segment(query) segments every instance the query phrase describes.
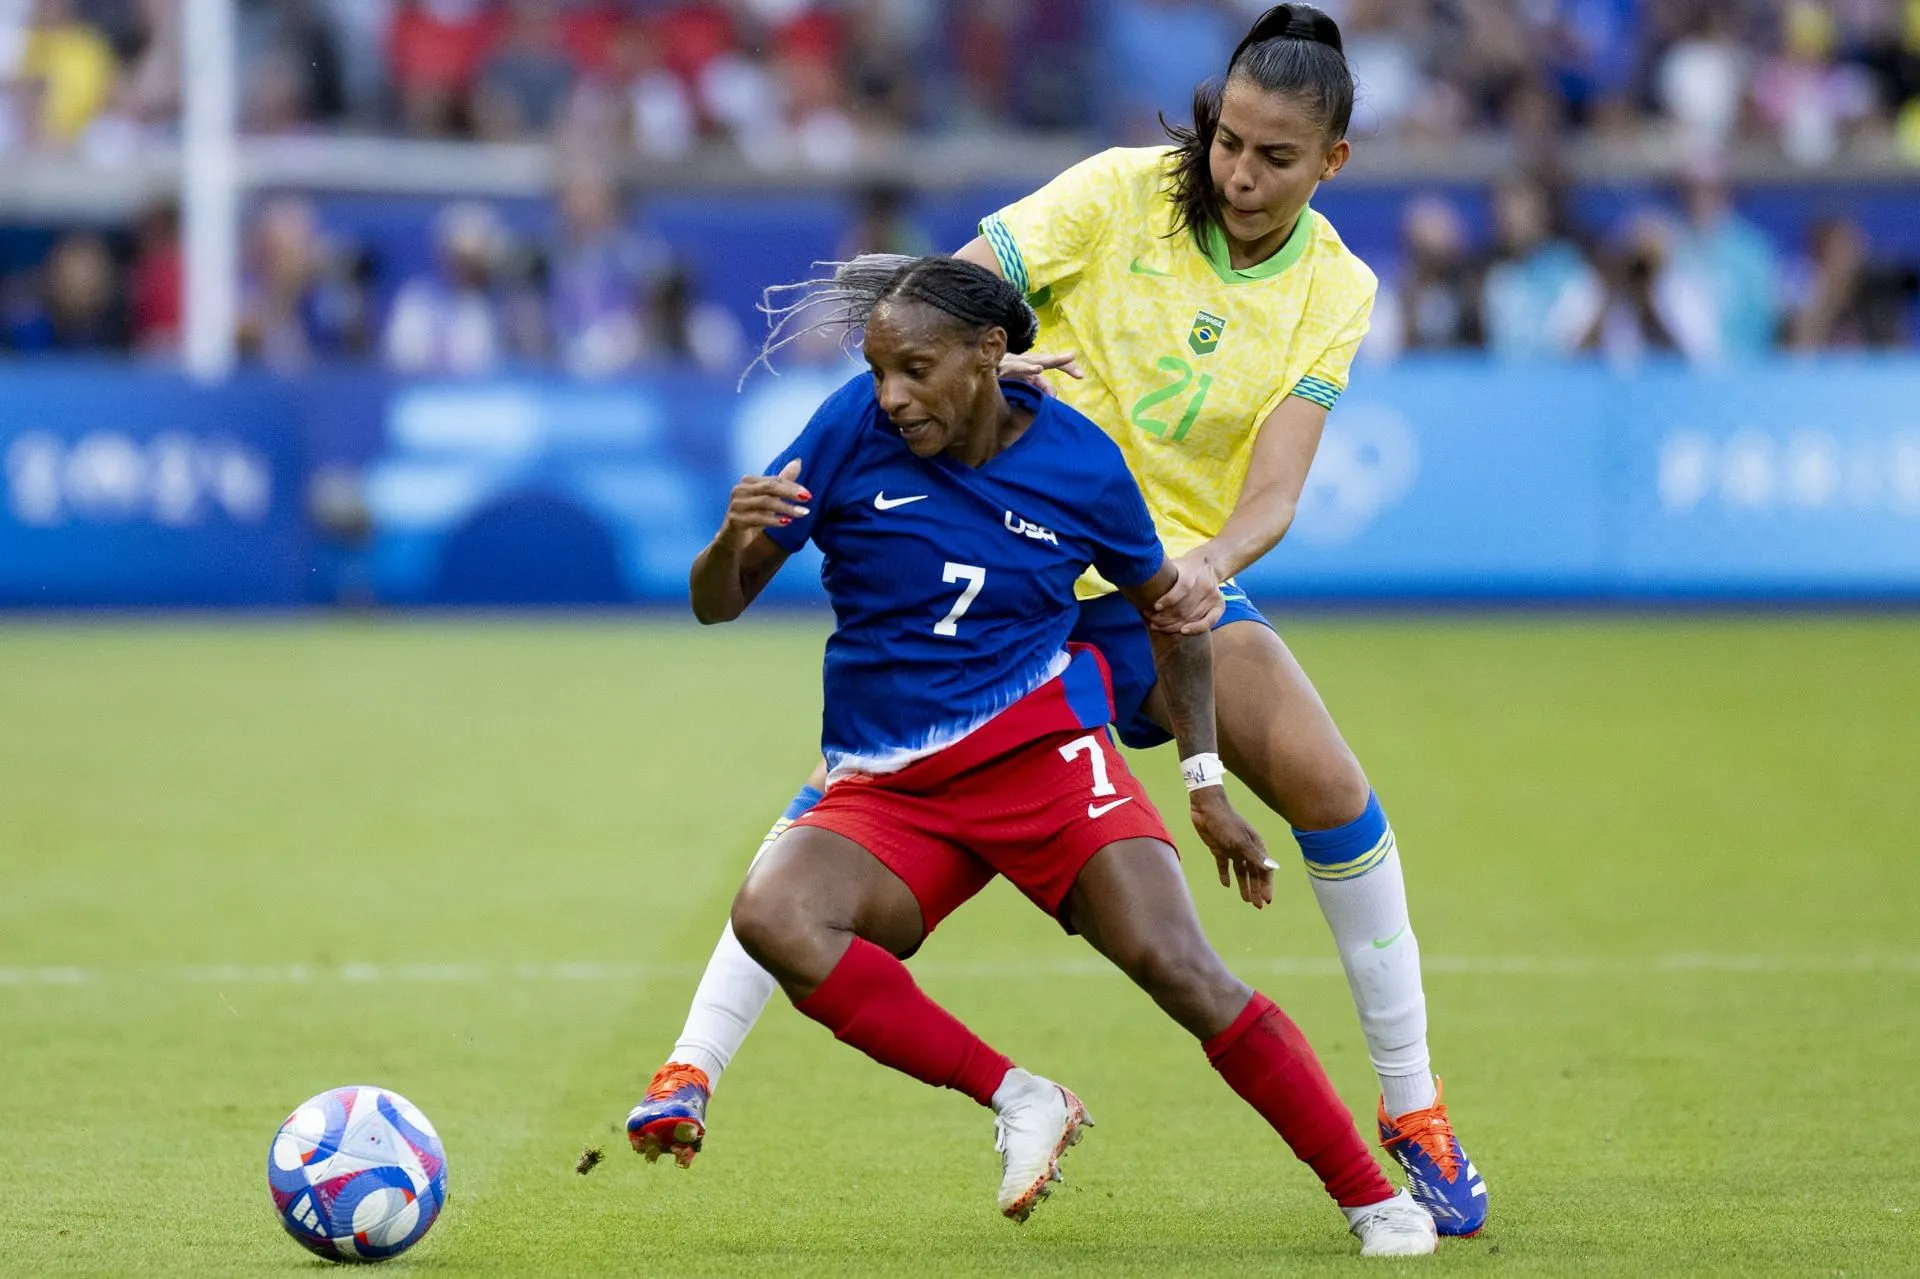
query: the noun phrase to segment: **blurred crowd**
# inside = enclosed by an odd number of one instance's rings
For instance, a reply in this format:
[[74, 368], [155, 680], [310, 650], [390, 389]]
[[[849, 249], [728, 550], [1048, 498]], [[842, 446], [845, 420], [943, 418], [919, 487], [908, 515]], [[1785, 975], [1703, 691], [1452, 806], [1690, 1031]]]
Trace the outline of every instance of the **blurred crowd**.
[[[1399, 245], [1371, 256], [1383, 280], [1363, 358], [1389, 361], [1409, 352], [1484, 351], [1515, 361], [1597, 356], [1621, 363], [1664, 353], [1704, 365], [1758, 359], [1775, 350], [1866, 350], [1920, 343], [1920, 262], [1873, 252], [1865, 229], [1843, 216], [1809, 222], [1800, 243], [1781, 243], [1740, 215], [1716, 172], [1696, 171], [1669, 200], [1630, 207], [1609, 226], [1574, 225], [1564, 193], [1549, 183], [1517, 176], [1482, 194], [1486, 216], [1470, 217], [1459, 192], [1417, 194], [1405, 199]], [[518, 233], [492, 204], [474, 199], [447, 204], [434, 216], [431, 259], [395, 266], [371, 247], [328, 234], [312, 200], [292, 193], [264, 199], [251, 211], [244, 248], [240, 346], [247, 361], [288, 374], [334, 363], [376, 363], [409, 374], [473, 375], [517, 367], [555, 367], [584, 378], [667, 368], [736, 375], [755, 350], [744, 316], [701, 296], [693, 269], [642, 225], [604, 176], [583, 170], [564, 181], [548, 226]], [[76, 230], [57, 237], [40, 265], [0, 276], [0, 351], [174, 355], [181, 339], [183, 265], [176, 208], [152, 207], [128, 234]], [[881, 188], [863, 195], [834, 253], [932, 251], [903, 191]], [[836, 356], [825, 349], [786, 352], [787, 359]]]
[[[640, 226], [625, 195], [598, 170], [581, 169], [563, 180], [551, 216], [537, 231], [516, 231], [495, 205], [481, 200], [452, 201], [433, 216], [430, 262], [387, 262], [376, 248], [328, 232], [314, 200], [296, 193], [262, 198], [248, 216], [243, 248], [238, 346], [245, 362], [287, 375], [327, 365], [376, 364], [407, 374], [455, 376], [552, 367], [583, 378], [668, 369], [730, 375], [741, 372], [756, 350], [741, 316], [701, 295], [692, 266]], [[179, 209], [166, 201], [148, 208], [128, 233], [79, 228], [57, 235], [36, 265], [0, 274], [0, 353], [176, 357], [182, 343], [185, 277]], [[904, 211], [904, 192], [880, 186], [859, 196], [834, 252], [843, 257], [871, 251], [931, 253], [934, 244]], [[792, 348], [789, 360], [838, 360], [837, 342]]]
[[[1194, 84], [1218, 73], [1261, 0], [237, 0], [241, 120], [252, 134], [368, 133], [419, 138], [559, 142], [565, 173], [548, 223], [536, 229], [482, 200], [450, 204], [435, 217], [432, 252], [399, 261], [325, 230], [319, 205], [296, 193], [252, 201], [245, 234], [241, 345], [248, 359], [287, 372], [348, 359], [414, 372], [466, 373], [528, 363], [594, 375], [661, 366], [735, 372], [750, 355], [749, 315], [703, 298], [694, 269], [647, 232], [605, 175], [718, 147], [762, 168], [845, 168], [876, 138], [933, 133], [1076, 132], [1088, 142], [1157, 140], [1159, 112], [1183, 116]], [[1406, 200], [1398, 245], [1359, 244], [1384, 279], [1367, 356], [1388, 360], [1406, 351], [1480, 349], [1516, 358], [1671, 351], [1704, 363], [1785, 348], [1878, 347], [1916, 342], [1916, 262], [1875, 248], [1876, 227], [1840, 216], [1769, 234], [1736, 213], [1722, 175], [1735, 147], [1770, 147], [1783, 165], [1826, 163], [1870, 142], [1920, 160], [1920, 0], [1321, 0], [1341, 20], [1360, 91], [1355, 140], [1401, 138], [1438, 149], [1465, 135], [1510, 137], [1545, 174], [1566, 136], [1650, 142], [1688, 174], [1673, 198], [1579, 221], [1557, 182], [1513, 176], [1486, 194], [1455, 187]], [[178, 131], [183, 0], [0, 0], [0, 162], [29, 149], [111, 165]], [[0, 242], [0, 350], [174, 352], [180, 342], [182, 261], [178, 209], [158, 204], [127, 228], [57, 232], [27, 252]], [[899, 190], [867, 195], [839, 248], [931, 249]]]
[[[1183, 113], [1195, 83], [1219, 73], [1259, 0], [450, 0], [238, 0], [243, 125], [253, 133], [367, 132], [438, 138], [554, 138], [670, 159], [704, 144], [730, 145], [756, 162], [841, 166], [872, 136], [992, 129], [1087, 130], [1130, 141], [1157, 137], [1157, 112]], [[1361, 94], [1357, 123], [1362, 136], [1440, 139], [1494, 129], [1539, 142], [1575, 129], [1610, 136], [1655, 136], [1704, 155], [1740, 140], [1766, 140], [1792, 162], [1829, 161], [1859, 138], [1885, 139], [1920, 158], [1920, 7], [1910, 0], [1322, 0], [1342, 22]], [[181, 0], [0, 0], [0, 150], [64, 148], [109, 158], [174, 129], [180, 105]]]
[[1673, 201], [1633, 206], [1610, 227], [1574, 227], [1564, 193], [1546, 181], [1523, 177], [1506, 180], [1491, 194], [1491, 234], [1477, 244], [1459, 202], [1437, 193], [1415, 197], [1405, 204], [1398, 255], [1381, 266], [1382, 286], [1363, 356], [1388, 361], [1408, 351], [1486, 351], [1508, 359], [1553, 359], [1595, 354], [1620, 364], [1651, 354], [1672, 354], [1703, 365], [1763, 358], [1771, 350], [1863, 350], [1910, 346], [1920, 337], [1920, 262], [1870, 253], [1868, 235], [1857, 222], [1838, 215], [1810, 221], [1801, 244], [1781, 246], [1736, 210], [1731, 189], [1716, 171], [1705, 167], [1689, 174]]
[[[853, 160], [865, 138], [925, 129], [1073, 129], [1087, 124], [1100, 4], [1092, 0], [719, 0], [239, 0], [239, 112], [244, 130], [263, 136], [330, 132], [511, 141], [557, 138], [580, 147], [629, 147], [647, 158], [674, 159], [707, 144], [733, 147], [753, 162], [835, 168]], [[0, 154], [19, 148], [60, 149], [109, 160], [142, 139], [173, 133], [180, 109], [182, 0], [0, 0]]]

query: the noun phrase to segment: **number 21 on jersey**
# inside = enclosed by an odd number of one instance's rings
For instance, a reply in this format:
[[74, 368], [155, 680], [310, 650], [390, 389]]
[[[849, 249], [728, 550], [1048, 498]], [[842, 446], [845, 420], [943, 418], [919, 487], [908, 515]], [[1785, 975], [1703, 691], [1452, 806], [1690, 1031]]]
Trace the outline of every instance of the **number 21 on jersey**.
[[[1132, 408], [1131, 421], [1135, 426], [1176, 443], [1184, 440], [1200, 414], [1213, 381], [1212, 374], [1200, 374], [1196, 380], [1194, 366], [1177, 355], [1159, 358], [1156, 365], [1162, 372], [1173, 375], [1174, 380], [1141, 397]], [[1191, 395], [1177, 424], [1173, 425], [1149, 413], [1164, 403], [1188, 393], [1191, 386]]]

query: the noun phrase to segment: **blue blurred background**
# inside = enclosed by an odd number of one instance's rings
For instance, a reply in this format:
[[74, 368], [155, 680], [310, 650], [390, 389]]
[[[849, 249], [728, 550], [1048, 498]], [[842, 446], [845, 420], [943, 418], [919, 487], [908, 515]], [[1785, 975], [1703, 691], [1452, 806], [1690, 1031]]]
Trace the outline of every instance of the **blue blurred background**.
[[[769, 458], [850, 368], [836, 350], [803, 351], [736, 386], [760, 336], [759, 290], [856, 251], [957, 248], [979, 218], [1103, 145], [1152, 142], [1263, 6], [1215, 0], [91, 0], [0, 0], [0, 604], [16, 606], [674, 602], [736, 476]], [[1383, 280], [1372, 331], [1314, 468], [1295, 530], [1245, 581], [1259, 595], [1377, 600], [1920, 600], [1920, 4], [1907, 0], [1350, 0], [1335, 4], [1361, 90], [1354, 164], [1315, 201]], [[197, 4], [229, 18], [225, 87], [235, 121], [230, 367], [190, 350], [191, 213], [203, 173], [186, 142]], [[785, 599], [818, 598], [809, 572], [779, 578]]]

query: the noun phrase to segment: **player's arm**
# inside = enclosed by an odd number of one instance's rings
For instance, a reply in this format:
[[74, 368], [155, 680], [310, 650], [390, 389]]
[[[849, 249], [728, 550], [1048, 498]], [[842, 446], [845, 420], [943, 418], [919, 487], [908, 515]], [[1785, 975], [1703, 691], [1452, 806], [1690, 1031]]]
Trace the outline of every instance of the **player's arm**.
[[1288, 395], [1265, 419], [1255, 443], [1241, 492], [1232, 512], [1216, 536], [1182, 557], [1180, 586], [1164, 598], [1154, 616], [1196, 613], [1220, 583], [1239, 574], [1274, 548], [1283, 539], [1295, 517], [1304, 483], [1322, 437], [1328, 409], [1297, 395]]
[[985, 236], [977, 236], [953, 255], [957, 259], [968, 262], [981, 267], [1004, 279], [1005, 273], [990, 243]]
[[1236, 575], [1270, 552], [1284, 537], [1295, 517], [1304, 483], [1322, 437], [1328, 409], [1300, 396], [1288, 396], [1266, 419], [1255, 442], [1246, 479], [1234, 509], [1218, 535], [1197, 549], [1222, 581]]
[[734, 487], [721, 529], [695, 560], [690, 575], [690, 594], [693, 613], [702, 624], [728, 622], [740, 616], [790, 556], [765, 531], [808, 515], [812, 496], [797, 480], [802, 461], [795, 458], [775, 476], [746, 476]]
[[[1178, 747], [1189, 792], [1190, 815], [1196, 830], [1214, 854], [1222, 885], [1229, 886], [1229, 867], [1243, 899], [1259, 909], [1272, 900], [1272, 877], [1275, 864], [1268, 858], [1261, 838], [1232, 807], [1224, 787], [1224, 769], [1219, 758], [1213, 684], [1212, 642], [1209, 634], [1180, 634], [1149, 630], [1159, 685]], [[1166, 561], [1148, 582], [1122, 591], [1143, 615], [1150, 618], [1156, 605], [1180, 578], [1171, 559]]]

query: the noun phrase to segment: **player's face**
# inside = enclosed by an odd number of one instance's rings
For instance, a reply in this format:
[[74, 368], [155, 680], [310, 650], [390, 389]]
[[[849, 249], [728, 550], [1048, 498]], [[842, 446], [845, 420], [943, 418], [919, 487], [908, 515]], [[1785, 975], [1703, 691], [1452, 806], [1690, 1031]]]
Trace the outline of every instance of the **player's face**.
[[879, 404], [914, 455], [928, 458], [963, 444], [974, 431], [991, 427], [990, 396], [996, 388], [1001, 330], [992, 329], [982, 341], [970, 341], [949, 316], [930, 305], [912, 301], [881, 304], [867, 321], [864, 350], [874, 381]]
[[1265, 91], [1241, 76], [1228, 81], [1210, 154], [1211, 176], [1221, 204], [1225, 235], [1255, 262], [1278, 250], [1319, 183], [1334, 176], [1345, 163], [1351, 148], [1344, 139], [1329, 144], [1324, 128], [1300, 96]]

